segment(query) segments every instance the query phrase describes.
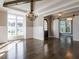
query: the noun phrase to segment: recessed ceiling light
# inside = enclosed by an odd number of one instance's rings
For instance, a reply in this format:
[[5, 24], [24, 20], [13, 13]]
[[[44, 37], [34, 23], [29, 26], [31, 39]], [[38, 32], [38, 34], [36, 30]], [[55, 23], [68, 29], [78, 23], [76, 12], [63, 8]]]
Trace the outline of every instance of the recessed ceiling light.
[[1, 54], [0, 55], [1, 58], [5, 53]]
[[68, 20], [72, 20], [74, 18], [70, 17], [68, 18], [66, 19]]
[[61, 12], [60, 14], [59, 12], [58, 16], [62, 16]]

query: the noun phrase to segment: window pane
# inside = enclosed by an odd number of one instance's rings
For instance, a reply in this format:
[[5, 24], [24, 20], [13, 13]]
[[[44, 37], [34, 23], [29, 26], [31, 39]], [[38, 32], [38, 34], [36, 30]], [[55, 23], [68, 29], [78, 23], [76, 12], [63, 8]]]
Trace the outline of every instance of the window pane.
[[16, 16], [11, 14], [8, 14], [8, 37], [16, 36]]
[[23, 20], [23, 17], [22, 16], [18, 16], [17, 18], [18, 20], [21, 19]]
[[18, 16], [17, 19], [17, 35], [23, 35], [23, 17], [22, 16]]
[[66, 26], [65, 21], [60, 21], [60, 33], [65, 33], [66, 31]]
[[71, 33], [71, 20], [67, 20], [66, 23], [67, 21], [67, 32]]
[[8, 14], [8, 18], [11, 19], [9, 18], [16, 19], [16, 16], [11, 14]]

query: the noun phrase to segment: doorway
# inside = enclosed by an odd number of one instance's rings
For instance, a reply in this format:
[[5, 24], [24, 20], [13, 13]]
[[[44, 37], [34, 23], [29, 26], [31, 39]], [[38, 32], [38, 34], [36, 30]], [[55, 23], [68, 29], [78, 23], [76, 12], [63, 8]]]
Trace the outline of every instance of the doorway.
[[44, 19], [44, 39], [47, 40], [48, 38], [48, 23], [46, 19]]

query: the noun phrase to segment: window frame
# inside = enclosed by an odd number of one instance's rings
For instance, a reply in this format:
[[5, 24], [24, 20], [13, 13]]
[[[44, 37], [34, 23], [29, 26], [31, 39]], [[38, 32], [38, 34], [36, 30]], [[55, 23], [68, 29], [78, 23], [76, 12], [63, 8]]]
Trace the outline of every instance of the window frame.
[[[10, 24], [8, 24], [11, 19], [14, 20], [15, 20], [15, 35], [14, 36], [19, 36], [18, 32], [17, 31], [18, 28], [17, 25], [18, 20], [17, 17], [22, 17], [22, 20], [20, 21], [24, 22], [24, 17], [25, 16], [16, 14], [8, 13], [7, 20], [8, 20], [7, 23], [7, 27], [9, 31], [9, 27], [13, 27], [8, 25]], [[11, 18], [9, 18], [9, 15], [14, 15], [16, 18], [15, 19]], [[23, 28], [24, 26], [24, 23], [22, 23], [23, 25], [21, 28], [23, 29], [21, 29], [24, 34]], [[12, 36], [14, 35], [9, 35], [10, 33], [8, 31], [8, 37], [11, 36]], [[23, 35], [22, 33], [21, 35]]]

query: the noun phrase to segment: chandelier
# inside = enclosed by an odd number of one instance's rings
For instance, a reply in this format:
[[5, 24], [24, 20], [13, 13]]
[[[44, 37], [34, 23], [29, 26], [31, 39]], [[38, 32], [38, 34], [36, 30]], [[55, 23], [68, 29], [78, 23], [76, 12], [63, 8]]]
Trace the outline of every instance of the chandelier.
[[34, 12], [34, 0], [30, 0], [30, 11], [27, 15], [28, 19], [32, 21], [36, 19], [37, 17], [36, 13], [35, 15]]

